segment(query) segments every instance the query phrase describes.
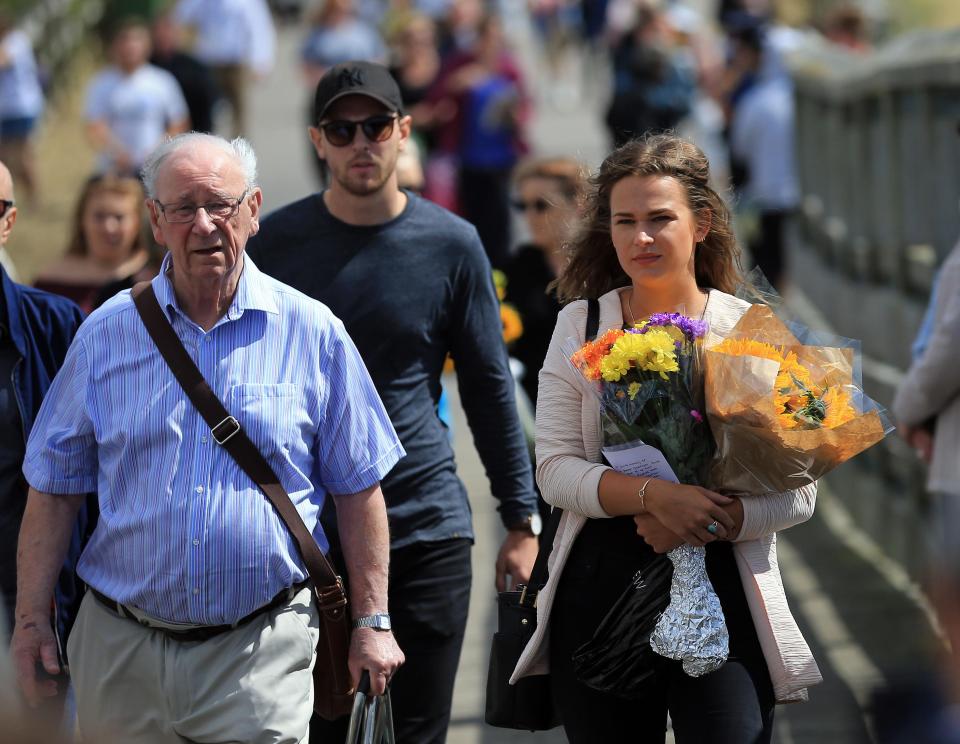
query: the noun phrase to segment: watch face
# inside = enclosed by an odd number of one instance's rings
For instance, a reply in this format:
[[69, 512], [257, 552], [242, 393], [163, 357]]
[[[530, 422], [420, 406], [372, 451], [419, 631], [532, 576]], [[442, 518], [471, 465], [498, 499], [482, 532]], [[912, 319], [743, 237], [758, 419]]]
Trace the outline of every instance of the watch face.
[[542, 520], [540, 514], [535, 512], [531, 515], [529, 525], [530, 523], [530, 529], [534, 536], [540, 535], [542, 531]]

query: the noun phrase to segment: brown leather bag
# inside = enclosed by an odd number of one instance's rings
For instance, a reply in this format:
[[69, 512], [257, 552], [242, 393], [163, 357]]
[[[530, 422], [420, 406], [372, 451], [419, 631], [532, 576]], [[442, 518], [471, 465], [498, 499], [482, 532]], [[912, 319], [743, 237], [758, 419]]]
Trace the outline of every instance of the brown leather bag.
[[242, 469], [263, 491], [296, 541], [310, 576], [320, 617], [320, 634], [313, 674], [315, 712], [325, 719], [332, 720], [351, 713], [354, 690], [347, 663], [350, 638], [350, 622], [347, 610], [347, 600], [342, 581], [316, 543], [272, 468], [209, 386], [183, 346], [165, 315], [148, 281], [134, 287], [132, 294], [137, 311], [161, 354], [190, 400], [207, 423], [215, 440], [228, 451]]

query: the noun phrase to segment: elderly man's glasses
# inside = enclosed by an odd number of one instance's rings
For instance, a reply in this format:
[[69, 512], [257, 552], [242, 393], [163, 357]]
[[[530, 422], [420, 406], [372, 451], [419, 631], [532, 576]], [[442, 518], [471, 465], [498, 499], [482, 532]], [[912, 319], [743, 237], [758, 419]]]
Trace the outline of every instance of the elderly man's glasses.
[[224, 220], [232, 218], [238, 211], [240, 205], [250, 192], [244, 191], [237, 200], [212, 202], [200, 205], [186, 204], [164, 204], [155, 198], [154, 201], [167, 221], [171, 223], [190, 223], [195, 220], [198, 210], [203, 209], [211, 219]]
[[392, 135], [397, 115], [376, 115], [361, 121], [337, 120], [319, 125], [329, 143], [336, 147], [343, 147], [352, 143], [358, 127], [362, 130], [365, 137], [372, 142], [384, 142]]
[[0, 199], [0, 217], [5, 216], [9, 210], [15, 205], [15, 201], [7, 199]]

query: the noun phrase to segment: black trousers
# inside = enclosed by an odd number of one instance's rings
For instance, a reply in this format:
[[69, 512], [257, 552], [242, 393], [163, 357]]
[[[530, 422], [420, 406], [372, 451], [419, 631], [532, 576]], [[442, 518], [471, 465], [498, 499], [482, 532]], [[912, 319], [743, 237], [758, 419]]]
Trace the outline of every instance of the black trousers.
[[590, 520], [584, 530], [597, 533], [579, 536], [558, 587], [550, 622], [550, 661], [552, 692], [570, 744], [606, 744], [613, 741], [634, 744], [661, 744], [665, 741], [666, 719], [669, 711], [677, 744], [770, 744], [775, 700], [769, 675], [748, 609], [729, 543], [715, 543], [708, 547], [707, 570], [721, 603], [730, 635], [730, 655], [727, 662], [716, 672], [697, 678], [686, 676], [680, 663], [654, 655], [655, 678], [639, 699], [629, 701], [591, 688], [578, 681], [571, 658], [575, 650], [590, 639], [611, 605], [628, 585], [639, 560], [642, 566], [649, 547], [633, 534], [634, 541], [622, 539], [634, 530], [631, 518], [619, 518], [608, 520]]
[[782, 290], [785, 276], [785, 256], [787, 230], [791, 213], [787, 211], [760, 211], [758, 229], [754, 237], [749, 244], [749, 249], [755, 263], [762, 271], [772, 286], [778, 290]]
[[[390, 564], [389, 609], [396, 639], [407, 660], [392, 679], [390, 689], [397, 744], [442, 744], [446, 741], [454, 683], [466, 626], [472, 577], [470, 556], [472, 544], [469, 539], [453, 539], [445, 541], [423, 543], [392, 551]], [[310, 728], [310, 741], [314, 744], [339, 744], [346, 739], [348, 718], [329, 723], [314, 715]]]
[[463, 167], [459, 170], [458, 193], [460, 208], [464, 218], [475, 226], [490, 262], [493, 268], [503, 270], [506, 266], [510, 253], [510, 169], [482, 169]]

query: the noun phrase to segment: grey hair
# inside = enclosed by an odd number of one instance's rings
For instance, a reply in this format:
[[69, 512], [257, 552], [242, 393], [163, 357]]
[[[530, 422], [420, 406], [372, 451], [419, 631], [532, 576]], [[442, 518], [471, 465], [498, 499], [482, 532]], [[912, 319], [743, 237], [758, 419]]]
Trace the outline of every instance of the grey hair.
[[147, 198], [156, 199], [156, 182], [160, 169], [168, 158], [175, 153], [192, 146], [207, 145], [214, 146], [234, 159], [243, 171], [246, 190], [255, 188], [257, 180], [257, 162], [255, 153], [249, 142], [240, 136], [230, 141], [214, 135], [198, 132], [189, 132], [166, 138], [148, 157], [141, 169], [141, 177]]

